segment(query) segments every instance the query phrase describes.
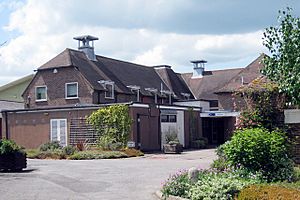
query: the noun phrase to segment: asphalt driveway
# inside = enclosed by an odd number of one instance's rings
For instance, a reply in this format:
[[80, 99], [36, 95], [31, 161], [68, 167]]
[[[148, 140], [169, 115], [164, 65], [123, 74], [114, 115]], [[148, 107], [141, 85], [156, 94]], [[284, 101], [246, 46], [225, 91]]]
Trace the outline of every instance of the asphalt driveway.
[[44, 200], [61, 199], [80, 199], [123, 200], [128, 199], [141, 200], [156, 199], [153, 194], [157, 189], [158, 191], [163, 181], [167, 179], [170, 173], [174, 173], [181, 169], [186, 169], [193, 167], [208, 168], [210, 164], [215, 157], [214, 149], [191, 151], [185, 152], [180, 155], [147, 154], [143, 157], [111, 160], [91, 160], [83, 161], [61, 160], [28, 160], [28, 167], [23, 173], [0, 173], [0, 199], [11, 200], [19, 199], [26, 200], [40, 199]]

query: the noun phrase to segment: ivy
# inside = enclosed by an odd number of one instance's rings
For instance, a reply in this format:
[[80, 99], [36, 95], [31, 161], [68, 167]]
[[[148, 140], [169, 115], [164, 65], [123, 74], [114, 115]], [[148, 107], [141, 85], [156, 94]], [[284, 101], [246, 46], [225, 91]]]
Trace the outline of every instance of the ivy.
[[129, 109], [128, 105], [113, 105], [107, 107], [101, 108], [98, 110], [92, 113], [87, 119], [88, 123], [90, 123], [97, 131], [99, 135], [99, 141], [101, 141], [105, 138], [107, 140], [111, 143], [122, 143], [124, 147], [126, 145], [128, 140], [132, 122], [132, 120], [129, 115]]
[[279, 88], [276, 83], [272, 82], [265, 77], [259, 77], [246, 86], [241, 88], [236, 94], [242, 96], [246, 103], [246, 107], [242, 111], [238, 121], [238, 128], [242, 129], [245, 128], [250, 128], [263, 127], [269, 130], [273, 130], [277, 128], [283, 128], [284, 125], [283, 120], [283, 111], [285, 104], [285, 98], [284, 94], [279, 92]]

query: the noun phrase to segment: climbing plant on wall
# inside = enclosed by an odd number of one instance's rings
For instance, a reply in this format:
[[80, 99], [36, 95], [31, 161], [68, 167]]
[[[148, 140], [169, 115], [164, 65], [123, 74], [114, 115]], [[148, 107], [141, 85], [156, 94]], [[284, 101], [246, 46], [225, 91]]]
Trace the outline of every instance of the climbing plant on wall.
[[100, 140], [104, 140], [108, 141], [112, 143], [122, 143], [124, 147], [127, 143], [129, 136], [132, 120], [130, 116], [129, 115], [129, 109], [128, 105], [114, 105], [102, 108], [92, 113], [87, 119], [88, 123], [90, 123], [97, 131], [99, 135]]
[[237, 93], [238, 95], [242, 96], [246, 103], [246, 108], [242, 111], [238, 121], [238, 128], [248, 128], [263, 127], [268, 129], [273, 130], [277, 128], [283, 128], [283, 109], [285, 105], [285, 98], [284, 94], [279, 92], [279, 89], [277, 84], [269, 80], [265, 77], [259, 77], [251, 82], [250, 84], [241, 88]]

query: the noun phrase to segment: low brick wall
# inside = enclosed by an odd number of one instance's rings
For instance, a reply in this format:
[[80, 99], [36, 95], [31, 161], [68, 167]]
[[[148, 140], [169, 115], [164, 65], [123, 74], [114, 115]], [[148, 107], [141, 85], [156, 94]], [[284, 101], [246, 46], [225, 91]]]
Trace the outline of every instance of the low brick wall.
[[293, 144], [292, 148], [293, 160], [296, 162], [294, 163], [300, 164], [300, 123], [296, 123], [298, 124], [291, 124], [289, 125], [292, 133]]

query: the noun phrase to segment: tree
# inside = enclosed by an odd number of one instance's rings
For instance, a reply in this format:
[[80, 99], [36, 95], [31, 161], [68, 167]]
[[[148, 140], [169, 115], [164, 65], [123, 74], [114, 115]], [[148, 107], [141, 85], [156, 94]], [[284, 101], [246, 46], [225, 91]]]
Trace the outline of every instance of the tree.
[[300, 105], [300, 38], [300, 18], [292, 15], [292, 8], [288, 8], [283, 11], [279, 11], [278, 21], [279, 25], [272, 27], [272, 26], [268, 28], [264, 31], [263, 44], [269, 51], [271, 55], [265, 57], [263, 61], [264, 67], [262, 73], [268, 77], [272, 81], [276, 82], [279, 88], [279, 92], [281, 92], [285, 94], [287, 102], [293, 105]]

